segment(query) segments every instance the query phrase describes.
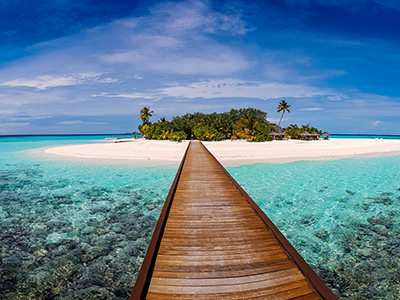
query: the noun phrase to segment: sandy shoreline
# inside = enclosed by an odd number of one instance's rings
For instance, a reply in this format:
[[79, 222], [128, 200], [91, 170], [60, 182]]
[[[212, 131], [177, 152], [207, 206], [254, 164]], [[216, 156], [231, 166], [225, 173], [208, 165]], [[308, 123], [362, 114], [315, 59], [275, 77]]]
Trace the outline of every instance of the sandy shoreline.
[[[257, 163], [281, 163], [305, 160], [328, 160], [348, 158], [357, 158], [393, 155], [400, 155], [400, 140], [358, 139], [330, 139], [332, 140], [308, 141], [300, 141], [296, 140], [259, 143], [251, 143], [244, 141], [204, 142], [205, 146], [226, 166], [232, 166]], [[188, 144], [188, 140], [180, 143], [168, 141], [154, 141], [139, 139], [121, 143], [112, 143], [84, 144], [61, 146], [39, 149], [32, 151], [35, 155], [43, 156], [51, 159], [74, 160], [81, 160], [104, 164], [121, 163], [142, 166], [177, 165], [180, 161]]]

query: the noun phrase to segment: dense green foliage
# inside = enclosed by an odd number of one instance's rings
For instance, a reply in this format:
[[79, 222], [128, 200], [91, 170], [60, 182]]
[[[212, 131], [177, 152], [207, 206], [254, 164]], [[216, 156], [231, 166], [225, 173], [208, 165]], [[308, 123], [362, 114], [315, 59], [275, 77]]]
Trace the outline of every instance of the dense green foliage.
[[[165, 139], [181, 141], [179, 140], [194, 138], [205, 141], [218, 141], [228, 139], [245, 139], [251, 141], [267, 141], [272, 139], [268, 134], [274, 129], [266, 120], [267, 114], [260, 110], [252, 108], [246, 108], [244, 109], [233, 109], [229, 112], [208, 114], [200, 113], [186, 114], [182, 116], [177, 116], [168, 121], [164, 118], [154, 123], [149, 122], [147, 118], [142, 118], [142, 111], [141, 114], [141, 119], [144, 123], [138, 127], [140, 131], [147, 139], [167, 140]], [[146, 107], [146, 113], [151, 110]]]
[[292, 124], [287, 127], [286, 128], [284, 132], [286, 137], [288, 138], [295, 139], [300, 139], [303, 132], [313, 133], [317, 133], [319, 135], [323, 134], [322, 133], [322, 131], [314, 127], [311, 127], [310, 124], [304, 125], [303, 125], [300, 127], [299, 128], [297, 124]]
[[[271, 141], [273, 137], [269, 134], [274, 130], [274, 126], [268, 123], [266, 119], [267, 113], [255, 108], [233, 109], [228, 112], [207, 114], [201, 113], [190, 113], [180, 116], [173, 117], [171, 122], [163, 118], [152, 124], [149, 119], [153, 113], [147, 106], [141, 110], [140, 117], [143, 123], [138, 127], [141, 133], [146, 139], [167, 140], [181, 141], [187, 139], [196, 139], [204, 141], [219, 141], [229, 139], [233, 140], [242, 139], [253, 142], [258, 142]], [[286, 138], [299, 139], [304, 131], [311, 133], [322, 133], [318, 129], [311, 127], [308, 125], [300, 127], [296, 125], [290, 125], [285, 131]], [[286, 112], [290, 106], [286, 104]]]
[[144, 123], [142, 124], [149, 124], [150, 122], [150, 117], [153, 116], [154, 111], [150, 110], [150, 108], [148, 107], [143, 107], [140, 111], [139, 119]]

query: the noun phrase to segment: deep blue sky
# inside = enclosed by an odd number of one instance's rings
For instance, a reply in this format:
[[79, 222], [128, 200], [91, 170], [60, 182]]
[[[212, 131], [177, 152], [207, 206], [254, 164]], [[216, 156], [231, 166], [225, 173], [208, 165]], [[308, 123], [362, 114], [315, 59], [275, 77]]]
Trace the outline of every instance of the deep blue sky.
[[54, 0], [50, 1], [1, 1], [0, 6], [0, 134], [129, 132], [136, 129], [138, 112], [142, 106], [149, 105], [156, 113], [154, 120], [193, 111], [211, 112], [251, 106], [267, 111], [270, 121], [275, 122], [280, 115], [276, 112], [277, 103], [284, 97], [292, 106], [292, 113], [284, 117], [283, 126], [293, 123], [308, 123], [334, 133], [361, 133], [400, 134], [400, 94], [398, 86], [400, 75], [400, 2], [392, 0], [348, 0], [317, 0], [223, 1], [88, 1]]

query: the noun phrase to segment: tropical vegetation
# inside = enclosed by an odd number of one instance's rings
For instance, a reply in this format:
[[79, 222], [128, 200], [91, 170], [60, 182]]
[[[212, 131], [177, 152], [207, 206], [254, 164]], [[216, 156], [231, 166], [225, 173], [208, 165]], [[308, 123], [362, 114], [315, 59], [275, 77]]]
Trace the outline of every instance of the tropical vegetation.
[[150, 110], [150, 108], [146, 106], [140, 110], [139, 120], [140, 119], [143, 123], [144, 124], [149, 124], [150, 122], [150, 117], [152, 117], [154, 112], [155, 111]]
[[[154, 113], [149, 107], [144, 107], [140, 112], [139, 118], [143, 123], [137, 127], [141, 134], [147, 139], [180, 141], [187, 139], [196, 139], [204, 141], [214, 141], [243, 139], [252, 142], [258, 142], [271, 141], [274, 136], [269, 134], [276, 130], [277, 125], [271, 124], [267, 121], [267, 113], [255, 108], [250, 108], [232, 109], [228, 112], [207, 114], [203, 113], [190, 113], [180, 116], [175, 116], [169, 121], [164, 117], [153, 123], [150, 120]], [[320, 134], [321, 131], [309, 125], [299, 127], [295, 124], [287, 127], [284, 133], [287, 138], [301, 138], [301, 133], [305, 131], [311, 133], [315, 132]], [[283, 99], [280, 104], [283, 112], [289, 111], [290, 106]]]
[[278, 125], [279, 127], [280, 125], [285, 112], [287, 111], [289, 114], [290, 112], [289, 108], [292, 106], [288, 104], [285, 100], [281, 100], [279, 104], [278, 103], [277, 112], [282, 112]]
[[153, 113], [149, 107], [144, 107], [140, 112], [140, 117], [142, 124], [138, 126], [140, 133], [148, 139], [167, 140], [179, 140], [195, 138], [204, 141], [217, 141], [229, 139], [233, 140], [238, 139], [245, 139], [249, 141], [268, 141], [272, 139], [269, 133], [275, 128], [266, 121], [267, 113], [255, 108], [251, 108], [233, 109], [228, 112], [207, 114], [201, 113], [190, 113], [180, 116], [173, 117], [171, 122], [163, 118], [152, 124], [149, 119]]
[[311, 127], [310, 124], [300, 126], [300, 127], [296, 124], [292, 124], [285, 128], [284, 133], [286, 138], [289, 139], [300, 139], [302, 133], [307, 132], [311, 134], [315, 133], [319, 135], [323, 134], [322, 133], [322, 131], [314, 127]]

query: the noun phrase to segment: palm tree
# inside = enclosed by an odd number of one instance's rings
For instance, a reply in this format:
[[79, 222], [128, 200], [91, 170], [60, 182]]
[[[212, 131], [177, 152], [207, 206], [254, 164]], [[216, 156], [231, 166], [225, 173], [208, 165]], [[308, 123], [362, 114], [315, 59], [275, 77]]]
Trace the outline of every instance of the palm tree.
[[240, 128], [237, 131], [237, 135], [241, 138], [248, 139], [246, 140], [251, 141], [255, 140], [256, 128], [259, 124], [259, 122], [258, 121], [254, 121], [251, 116], [246, 117], [248, 118], [242, 118], [237, 122], [237, 126]]
[[140, 110], [140, 114], [139, 117], [140, 119], [143, 123], [143, 125], [151, 123], [149, 121], [149, 119], [152, 115], [153, 116], [154, 111], [150, 110], [150, 108], [146, 106]]
[[281, 112], [282, 110], [282, 114], [278, 124], [279, 127], [281, 122], [281, 121], [285, 112], [288, 111], [286, 112], [290, 113], [289, 107], [290, 109], [291, 105], [287, 105], [289, 104], [284, 100], [281, 100], [277, 108], [278, 109], [277, 112]]

